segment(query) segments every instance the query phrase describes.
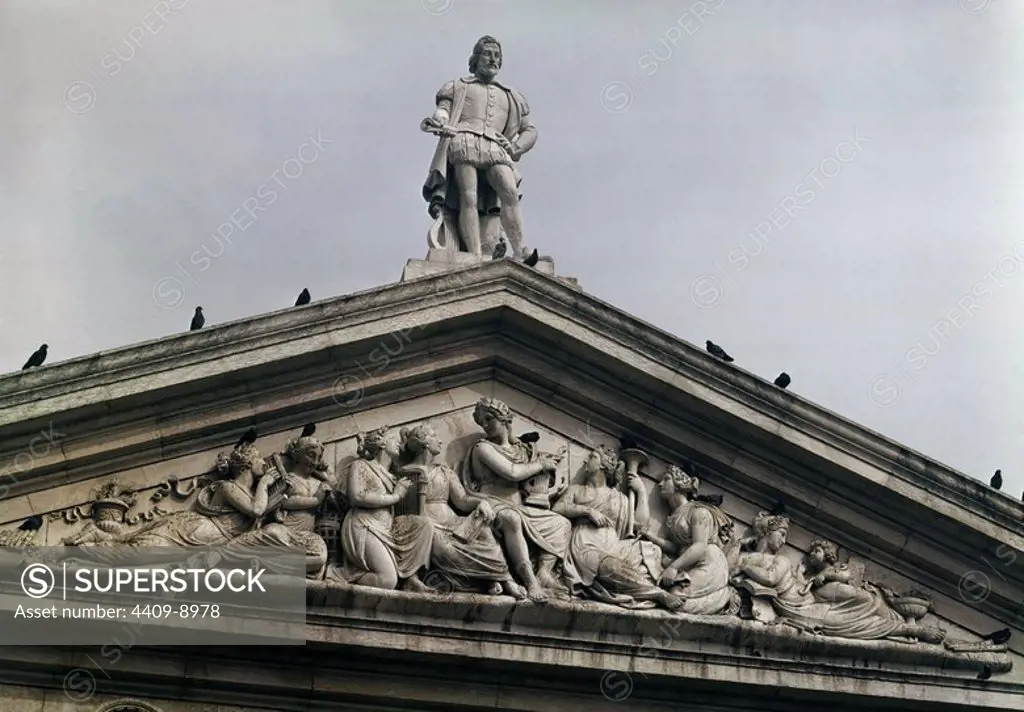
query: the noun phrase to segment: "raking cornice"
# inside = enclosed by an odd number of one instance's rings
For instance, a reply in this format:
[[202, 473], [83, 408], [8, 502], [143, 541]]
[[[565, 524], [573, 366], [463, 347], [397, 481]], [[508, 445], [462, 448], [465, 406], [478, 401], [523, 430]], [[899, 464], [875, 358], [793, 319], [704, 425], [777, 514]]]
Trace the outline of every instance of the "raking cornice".
[[353, 342], [501, 307], [561, 327], [566, 334], [581, 329], [614, 342], [661, 365], [672, 385], [699, 397], [716, 393], [716, 406], [730, 408], [734, 414], [749, 410], [797, 432], [807, 445], [820, 442], [892, 474], [914, 488], [996, 524], [1019, 537], [1024, 537], [1024, 508], [1021, 503], [935, 461], [921, 455], [741, 369], [718, 362], [698, 348], [592, 297], [510, 260], [501, 260], [284, 310], [95, 354], [0, 378], [0, 434], [20, 422], [58, 417], [74, 409], [151, 392], [157, 402], [162, 388], [173, 385], [179, 390], [190, 383], [282, 360], [322, 353], [322, 361], [330, 360], [332, 350]]

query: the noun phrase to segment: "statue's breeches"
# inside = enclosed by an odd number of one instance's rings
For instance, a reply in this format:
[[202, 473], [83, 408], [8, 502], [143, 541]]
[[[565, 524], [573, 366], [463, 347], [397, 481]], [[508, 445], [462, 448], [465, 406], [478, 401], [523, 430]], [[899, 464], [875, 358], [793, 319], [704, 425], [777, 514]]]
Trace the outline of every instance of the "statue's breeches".
[[494, 140], [472, 133], [459, 133], [451, 139], [448, 150], [448, 160], [452, 165], [468, 164], [480, 169], [485, 169], [495, 165], [507, 165], [511, 167], [513, 163], [507, 152]]

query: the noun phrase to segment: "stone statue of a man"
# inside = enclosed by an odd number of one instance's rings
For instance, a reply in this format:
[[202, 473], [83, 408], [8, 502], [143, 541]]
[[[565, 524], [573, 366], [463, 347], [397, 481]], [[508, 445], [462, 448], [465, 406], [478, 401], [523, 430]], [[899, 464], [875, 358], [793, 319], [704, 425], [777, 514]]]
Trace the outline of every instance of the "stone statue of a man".
[[421, 121], [421, 130], [440, 136], [423, 190], [424, 197], [429, 203], [429, 214], [436, 219], [446, 209], [456, 213], [462, 251], [481, 255], [481, 216], [497, 215], [516, 256], [521, 260], [526, 257], [520, 208], [519, 176], [514, 163], [536, 143], [537, 131], [529, 118], [529, 107], [523, 95], [497, 81], [496, 76], [502, 65], [501, 45], [494, 37], [484, 36], [477, 41], [469, 61], [470, 76], [447, 82], [436, 94], [436, 109], [432, 116]]

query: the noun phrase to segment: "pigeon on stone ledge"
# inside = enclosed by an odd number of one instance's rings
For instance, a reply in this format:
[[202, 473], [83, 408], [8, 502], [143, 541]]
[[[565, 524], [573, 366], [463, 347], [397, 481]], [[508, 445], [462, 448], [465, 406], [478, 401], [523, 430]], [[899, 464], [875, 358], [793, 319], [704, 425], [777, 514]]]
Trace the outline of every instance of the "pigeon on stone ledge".
[[300, 437], [304, 438], [313, 436], [314, 432], [315, 434], [316, 427], [315, 423], [309, 423], [304, 426], [301, 432]]
[[201, 306], [197, 306], [193, 317], [190, 324], [190, 331], [200, 330], [205, 325], [205, 318], [203, 313], [203, 309]]
[[33, 515], [24, 521], [18, 528], [20, 531], [37, 531], [43, 526], [43, 518], [38, 515]]
[[21, 370], [26, 370], [30, 368], [41, 366], [44, 362], [46, 358], [48, 348], [47, 344], [42, 344], [29, 358]]
[[990, 480], [990, 486], [995, 489], [1000, 490], [1003, 483], [1003, 479], [1001, 474], [1001, 470], [997, 469], [994, 474]]
[[982, 640], [990, 641], [994, 644], [1001, 645], [1008, 642], [1011, 636], [1011, 632], [1009, 628], [1003, 628], [982, 637]]
[[238, 449], [244, 446], [253, 444], [257, 440], [258, 436], [257, 431], [255, 427], [251, 427], [244, 433], [236, 444], [234, 449]]
[[537, 249], [535, 248], [530, 255], [525, 258], [523, 262], [525, 266], [531, 267], [535, 267], [539, 260], [539, 254]]
[[310, 303], [311, 299], [311, 295], [307, 288], [303, 288], [298, 297], [296, 301], [294, 306], [302, 306]]
[[496, 260], [504, 258], [507, 252], [507, 244], [504, 236], [500, 236], [498, 242], [495, 246], [492, 253], [492, 259]]
[[532, 431], [530, 432], [524, 433], [518, 437], [519, 441], [523, 443], [530, 444], [538, 442], [540, 438], [540, 432]]
[[791, 383], [791, 377], [785, 372], [781, 372], [774, 382], [774, 385], [782, 389], [786, 389]]
[[734, 360], [723, 348], [714, 343], [710, 340], [706, 340], [706, 349], [708, 353], [726, 362], [733, 362]]

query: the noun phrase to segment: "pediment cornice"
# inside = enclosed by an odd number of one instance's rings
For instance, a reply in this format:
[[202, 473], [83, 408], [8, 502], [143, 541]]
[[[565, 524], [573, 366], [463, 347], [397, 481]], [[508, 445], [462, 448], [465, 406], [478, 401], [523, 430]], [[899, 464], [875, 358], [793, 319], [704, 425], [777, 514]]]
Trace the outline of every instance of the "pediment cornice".
[[[625, 430], [644, 439], [644, 447], [663, 458], [693, 457], [716, 474], [716, 482], [764, 506], [785, 498], [792, 514], [826, 527], [840, 542], [875, 551], [939, 584], [975, 568], [1001, 544], [1024, 552], [1021, 505], [973, 480], [739, 369], [719, 363], [697, 348], [562, 283], [510, 261], [497, 261], [132, 346], [0, 379], [0, 462], [7, 462], [44, 424], [73, 425], [74, 440], [21, 472], [11, 494], [21, 494], [230, 444], [240, 430], [257, 423], [267, 433], [354, 412], [335, 393], [337, 377], [356, 370], [373, 348], [397, 333], [406, 333], [406, 344], [383, 372], [367, 378], [358, 409], [432, 393], [442, 388], [494, 378], [583, 418], [600, 420], [610, 431]], [[1017, 616], [1024, 560], [1004, 567], [982, 609], [1007, 622]]]
[[282, 363], [302, 362], [308, 366], [331, 364], [398, 330], [414, 334], [440, 322], [479, 333], [499, 333], [528, 349], [537, 340], [536, 327], [545, 327], [550, 340], [568, 355], [597, 348], [618, 358], [622, 372], [641, 371], [695, 404], [703, 402], [715, 410], [757, 424], [766, 434], [811, 450], [829, 447], [848, 456], [851, 468], [860, 464], [893, 477], [892, 486], [927, 491], [931, 502], [949, 514], [964, 510], [1024, 538], [1021, 503], [953, 470], [736, 367], [724, 365], [696, 347], [547, 276], [507, 259], [314, 303], [302, 309], [288, 309], [79, 358], [37, 370], [0, 376], [0, 433], [34, 432], [36, 422], [83, 409], [109, 410], [109, 405], [124, 397], [140, 407], [160, 405], [169, 389], [186, 395], [194, 383], [196, 392], [208, 393], [213, 378], [226, 384], [244, 382], [248, 371]]

